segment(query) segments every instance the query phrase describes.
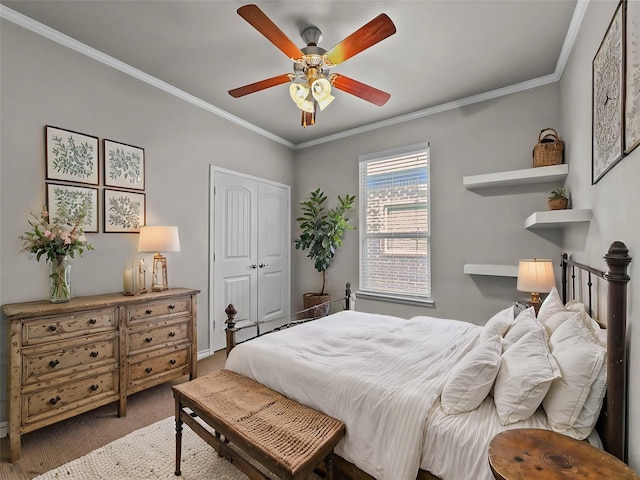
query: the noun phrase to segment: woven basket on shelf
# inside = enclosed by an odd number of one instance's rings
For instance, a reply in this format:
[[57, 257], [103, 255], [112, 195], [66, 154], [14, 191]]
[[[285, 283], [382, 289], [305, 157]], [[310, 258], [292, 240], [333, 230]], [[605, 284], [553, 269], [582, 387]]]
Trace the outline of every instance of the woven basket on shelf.
[[556, 130], [552, 128], [546, 128], [541, 130], [538, 141], [533, 150], [533, 167], [538, 167], [562, 164], [564, 155], [564, 142], [560, 140]]

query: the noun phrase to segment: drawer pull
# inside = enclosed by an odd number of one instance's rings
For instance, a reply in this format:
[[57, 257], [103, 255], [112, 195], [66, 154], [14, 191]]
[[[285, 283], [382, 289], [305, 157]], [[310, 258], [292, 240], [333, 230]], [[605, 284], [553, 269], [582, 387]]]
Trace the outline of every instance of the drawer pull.
[[148, 309], [144, 312], [148, 315], [152, 314], [152, 310], [150, 309]]
[[169, 332], [169, 337], [175, 337], [176, 333], [174, 331], [170, 331], [172, 332]]
[[51, 368], [55, 368], [59, 363], [59, 360], [57, 359], [50, 361], [49, 364]]
[[172, 365], [175, 365], [176, 364], [176, 360], [174, 359], [172, 359], [168, 362]]
[[151, 367], [147, 367], [146, 369], [145, 367], [145, 372], [147, 373], [151, 373], [153, 369]]
[[173, 310], [177, 307], [173, 304], [171, 304], [167, 307], [171, 310]]
[[90, 353], [90, 357], [95, 358], [99, 355], [99, 351], [93, 351]]
[[145, 340], [145, 342], [150, 343], [151, 343], [153, 339], [151, 338], [153, 337], [146, 337]]
[[90, 388], [93, 392], [94, 391], [98, 390], [99, 386], [96, 384], [92, 384]]
[[89, 320], [89, 324], [94, 325], [97, 323], [97, 320], [93, 318], [92, 318], [90, 319]]
[[55, 325], [50, 325], [49, 327], [49, 331], [53, 332], [57, 330], [57, 326]]
[[49, 402], [51, 405], [55, 405], [61, 399], [60, 396], [56, 396], [55, 398], [51, 398], [49, 401]]

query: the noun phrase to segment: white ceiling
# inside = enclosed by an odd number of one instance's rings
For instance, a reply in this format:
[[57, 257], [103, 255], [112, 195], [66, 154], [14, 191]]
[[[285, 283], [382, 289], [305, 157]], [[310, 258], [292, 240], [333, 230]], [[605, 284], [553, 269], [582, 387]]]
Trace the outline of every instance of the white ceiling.
[[[387, 124], [426, 114], [445, 104], [500, 89], [503, 93], [556, 80], [580, 20], [581, 3], [571, 0], [450, 0], [344, 1], [336, 0], [258, 1], [257, 5], [295, 44], [304, 47], [299, 31], [312, 24], [321, 29], [324, 38], [318, 46], [328, 49], [381, 13], [386, 13], [396, 25], [397, 33], [331, 70], [390, 93], [392, 98], [381, 108], [343, 92], [334, 91], [336, 99], [326, 110], [318, 113], [316, 125], [303, 129], [300, 125], [300, 112], [290, 98], [286, 84], [235, 99], [227, 93], [230, 89], [292, 71], [292, 62], [235, 12], [246, 1], [188, 0], [153, 1], [1, 0], [3, 16], [51, 37], [52, 32], [30, 20], [34, 20], [69, 36], [63, 43], [84, 44], [109, 56], [101, 58], [108, 63], [115, 59], [137, 70], [132, 74], [152, 83], [157, 79], [166, 82], [165, 89], [182, 96], [190, 95], [193, 102], [240, 123], [247, 123], [276, 136], [276, 140], [291, 146], [309, 146], [372, 124]], [[90, 56], [99, 56], [90, 48]]]

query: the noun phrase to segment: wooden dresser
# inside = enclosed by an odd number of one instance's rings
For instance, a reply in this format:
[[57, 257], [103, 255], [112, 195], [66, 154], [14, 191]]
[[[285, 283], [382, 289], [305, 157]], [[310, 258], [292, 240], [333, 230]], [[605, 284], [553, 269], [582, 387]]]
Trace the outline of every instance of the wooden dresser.
[[125, 296], [121, 293], [73, 298], [69, 303], [55, 304], [45, 301], [7, 304], [2, 307], [9, 324], [9, 436], [11, 462], [20, 459], [20, 435], [112, 402], [117, 402], [118, 416], [126, 416], [126, 400], [129, 395], [186, 374], [193, 380], [196, 376], [197, 350], [196, 326], [198, 289], [173, 288], [162, 292], [153, 292], [135, 296]]

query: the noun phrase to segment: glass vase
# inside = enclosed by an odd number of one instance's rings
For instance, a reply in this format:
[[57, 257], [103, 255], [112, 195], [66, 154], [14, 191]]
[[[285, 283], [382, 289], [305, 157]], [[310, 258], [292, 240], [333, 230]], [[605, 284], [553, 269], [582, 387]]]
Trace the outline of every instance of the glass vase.
[[56, 257], [51, 263], [50, 286], [50, 299], [51, 303], [62, 303], [70, 301], [71, 297], [71, 265], [68, 256], [64, 255], [61, 255]]

